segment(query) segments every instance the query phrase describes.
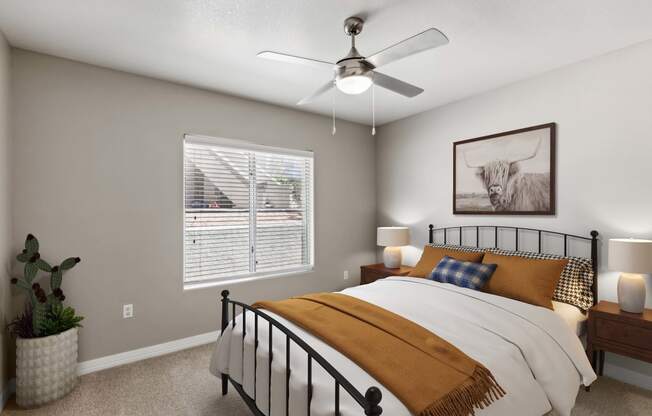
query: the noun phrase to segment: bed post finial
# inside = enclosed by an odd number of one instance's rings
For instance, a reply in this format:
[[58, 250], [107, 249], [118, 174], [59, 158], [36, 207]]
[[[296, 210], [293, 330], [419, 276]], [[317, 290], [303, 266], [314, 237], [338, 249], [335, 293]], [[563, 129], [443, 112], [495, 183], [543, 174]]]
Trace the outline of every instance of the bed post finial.
[[593, 301], [594, 305], [598, 303], [598, 239], [599, 233], [595, 230], [591, 230], [590, 234], [592, 238], [591, 241], [591, 256], [593, 269], [594, 273], [594, 277], [592, 285]]
[[223, 290], [221, 293], [222, 298], [221, 300], [222, 308], [221, 325], [221, 329], [223, 332], [228, 325], [229, 320], [228, 313], [228, 305], [229, 301], [228, 297], [230, 293], [228, 290]]
[[[221, 330], [222, 332], [227, 328], [229, 320], [228, 313], [228, 307], [229, 301], [228, 297], [230, 292], [227, 290], [223, 290], [221, 293], [222, 298], [221, 301], [222, 305], [221, 326]], [[221, 375], [222, 391], [222, 395], [228, 394], [228, 381], [229, 377], [226, 373]]]
[[382, 394], [380, 390], [376, 387], [370, 387], [365, 394], [365, 398], [367, 402], [367, 407], [365, 410], [365, 415], [370, 416], [378, 416], [382, 414], [382, 409], [379, 405], [382, 398]]
[[429, 244], [433, 244], [434, 242], [434, 226], [433, 224], [429, 224]]

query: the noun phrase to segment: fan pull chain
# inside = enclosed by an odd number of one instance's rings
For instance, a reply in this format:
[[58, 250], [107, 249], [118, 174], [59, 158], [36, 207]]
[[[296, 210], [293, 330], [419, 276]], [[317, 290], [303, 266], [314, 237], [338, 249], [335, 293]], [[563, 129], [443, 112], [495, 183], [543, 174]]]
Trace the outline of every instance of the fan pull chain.
[[372, 83], [372, 128], [371, 132], [374, 137], [376, 133], [375, 122], [375, 83]]
[[336, 92], [334, 91], [333, 90], [332, 97], [332, 135], [334, 136], [336, 133], [336, 127], [335, 108], [335, 96]]

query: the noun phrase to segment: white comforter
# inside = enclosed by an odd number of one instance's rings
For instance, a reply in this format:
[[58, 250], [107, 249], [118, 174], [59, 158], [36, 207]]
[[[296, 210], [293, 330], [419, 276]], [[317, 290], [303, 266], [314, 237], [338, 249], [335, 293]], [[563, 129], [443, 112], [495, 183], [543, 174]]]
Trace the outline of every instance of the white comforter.
[[[476, 412], [480, 416], [529, 415], [540, 416], [553, 409], [562, 416], [570, 415], [580, 385], [590, 385], [596, 378], [577, 336], [571, 331], [562, 318], [550, 310], [501, 297], [419, 278], [391, 277], [366, 285], [346, 289], [342, 293], [367, 301], [407, 318], [440, 336], [489, 369], [508, 394], [487, 408]], [[237, 319], [235, 328], [228, 327], [218, 341], [210, 366], [211, 372], [217, 376], [221, 373], [228, 374], [243, 387], [250, 397], [254, 397], [254, 314], [248, 313], [244, 352], [247, 358], [243, 363], [242, 329], [241, 316]], [[265, 321], [259, 319], [259, 343], [256, 373], [256, 400], [258, 408], [270, 416], [285, 415], [285, 336], [276, 330], [273, 335], [271, 414], [268, 410], [268, 329]], [[350, 360], [321, 341], [277, 315], [270, 314], [302, 338], [325, 358], [363, 394], [369, 386], [378, 386], [384, 395], [381, 404], [385, 416], [401, 416], [410, 414], [404, 405], [391, 393]], [[291, 343], [290, 416], [307, 415], [307, 360], [304, 351]], [[334, 381], [319, 365], [313, 365], [313, 394], [311, 415], [333, 415]], [[341, 415], [363, 415], [361, 408], [342, 389], [341, 400]]]

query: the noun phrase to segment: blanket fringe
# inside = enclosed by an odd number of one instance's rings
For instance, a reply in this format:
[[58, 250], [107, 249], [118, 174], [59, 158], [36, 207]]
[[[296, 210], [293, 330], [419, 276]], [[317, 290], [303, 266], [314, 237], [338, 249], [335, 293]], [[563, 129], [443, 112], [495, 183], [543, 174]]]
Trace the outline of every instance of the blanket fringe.
[[478, 365], [469, 379], [421, 412], [418, 416], [462, 416], [475, 415], [475, 408], [483, 409], [506, 394], [504, 390], [496, 381], [491, 372], [482, 366]]

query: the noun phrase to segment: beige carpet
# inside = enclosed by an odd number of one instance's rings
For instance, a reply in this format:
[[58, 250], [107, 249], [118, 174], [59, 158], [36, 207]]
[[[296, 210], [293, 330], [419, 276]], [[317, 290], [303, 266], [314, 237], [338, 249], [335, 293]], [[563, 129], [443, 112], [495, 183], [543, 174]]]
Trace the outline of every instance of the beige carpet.
[[[38, 416], [81, 415], [85, 416], [108, 415], [114, 416], [171, 415], [251, 416], [239, 397], [231, 387], [229, 396], [221, 397], [219, 393], [219, 382], [207, 370], [211, 346], [204, 346], [84, 376], [79, 387], [66, 398], [47, 406], [30, 410], [18, 409], [12, 399], [1, 416]], [[580, 392], [574, 416], [606, 415], [611, 416], [637, 416], [652, 415], [652, 392], [640, 389], [606, 378], [601, 378], [593, 387], [590, 393]]]

